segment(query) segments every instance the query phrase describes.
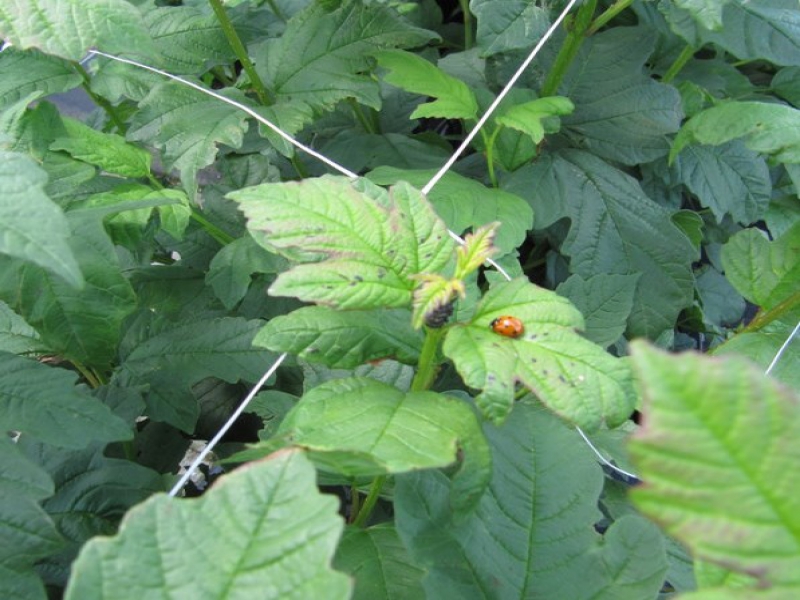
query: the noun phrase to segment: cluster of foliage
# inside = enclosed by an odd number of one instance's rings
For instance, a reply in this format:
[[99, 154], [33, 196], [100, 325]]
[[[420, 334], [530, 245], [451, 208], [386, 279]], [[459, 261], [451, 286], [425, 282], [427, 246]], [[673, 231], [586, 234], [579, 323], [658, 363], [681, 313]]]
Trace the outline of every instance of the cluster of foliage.
[[[0, 424], [15, 435], [0, 440], [1, 597], [138, 598], [148, 595], [200, 598], [652, 598], [680, 593], [696, 599], [800, 597], [800, 351], [790, 348], [766, 378], [763, 371], [800, 318], [800, 13], [794, 0], [586, 0], [575, 9], [471, 143], [470, 149], [426, 195], [421, 192], [564, 6], [523, 0], [420, 1], [318, 0], [219, 1], [11, 0], [0, 11], [0, 128]], [[230, 472], [197, 500], [165, 496], [192, 438], [209, 439], [271, 362], [289, 355], [217, 452]], [[360, 176], [338, 175], [250, 117], [256, 113]], [[47, 97], [81, 87], [98, 108], [80, 119], [67, 116]], [[214, 91], [215, 97], [139, 67], [98, 56], [80, 63], [90, 48], [136, 59]], [[640, 485], [601, 465], [582, 437], [584, 432], [609, 458], [644, 479]], [[511, 315], [525, 326], [518, 338], [492, 330], [493, 320]], [[484, 267], [491, 258], [511, 276]]]

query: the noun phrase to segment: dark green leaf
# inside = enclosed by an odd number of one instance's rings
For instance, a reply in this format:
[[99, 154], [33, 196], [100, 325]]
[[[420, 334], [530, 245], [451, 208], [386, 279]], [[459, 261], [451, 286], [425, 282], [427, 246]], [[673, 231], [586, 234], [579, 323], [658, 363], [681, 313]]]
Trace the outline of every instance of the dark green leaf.
[[476, 38], [483, 56], [491, 56], [499, 53], [529, 48], [532, 41], [540, 38], [550, 23], [547, 8], [522, 0], [471, 0], [469, 4], [471, 10], [477, 18], [477, 29]]
[[103, 404], [90, 396], [84, 388], [76, 387], [77, 373], [47, 366], [35, 361], [0, 351], [0, 431], [19, 431], [56, 446], [70, 448], [80, 448], [90, 441], [110, 441], [130, 439], [132, 433], [130, 427], [117, 417]]
[[36, 331], [18, 315], [4, 302], [0, 301], [0, 351], [8, 352], [14, 354], [23, 354], [41, 352], [45, 349]]
[[[320, 495], [316, 486], [314, 469], [300, 452], [285, 451], [262, 462], [239, 469], [198, 500], [181, 500], [158, 495], [128, 512], [115, 538], [95, 538], [85, 546], [73, 566], [73, 575], [64, 598], [68, 600], [99, 600], [108, 596], [103, 591], [111, 589], [118, 600], [140, 600], [154, 589], [187, 590], [187, 594], [199, 599], [221, 598], [242, 599], [306, 600], [312, 598], [343, 600], [349, 597], [351, 585], [347, 577], [332, 570], [329, 566], [344, 523], [336, 513], [338, 503], [333, 497]], [[198, 539], [202, 544], [202, 551], [198, 553]]]
[[[593, 527], [601, 517], [596, 503], [602, 488], [602, 474], [592, 454], [578, 436], [551, 414], [524, 403], [516, 407], [514, 415], [503, 427], [485, 426], [493, 453], [493, 478], [475, 511], [457, 520], [448, 506], [449, 484], [445, 476], [435, 471], [398, 476], [395, 495], [397, 531], [417, 563], [429, 572], [423, 583], [428, 598], [493, 598], [497, 599], [544, 598], [579, 600], [602, 597], [654, 598], [661, 586], [666, 564], [662, 539], [655, 526], [637, 517], [623, 517], [601, 537]], [[619, 595], [623, 587], [628, 595]]]
[[19, 51], [12, 47], [4, 50], [0, 55], [0, 70], [3, 74], [0, 84], [0, 109], [4, 109], [17, 102], [36, 91], [40, 91], [45, 95], [63, 92], [77, 87], [81, 82], [81, 77], [67, 61], [43, 54], [35, 50], [25, 51]]

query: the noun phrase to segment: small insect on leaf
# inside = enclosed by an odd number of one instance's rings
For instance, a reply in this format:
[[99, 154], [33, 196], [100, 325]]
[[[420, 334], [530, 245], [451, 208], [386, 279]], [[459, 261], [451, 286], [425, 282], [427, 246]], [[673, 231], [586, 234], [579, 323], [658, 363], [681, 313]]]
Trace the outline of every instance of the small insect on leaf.
[[494, 332], [505, 337], [516, 338], [520, 337], [524, 332], [524, 326], [521, 320], [512, 316], [502, 316], [491, 321], [490, 326]]

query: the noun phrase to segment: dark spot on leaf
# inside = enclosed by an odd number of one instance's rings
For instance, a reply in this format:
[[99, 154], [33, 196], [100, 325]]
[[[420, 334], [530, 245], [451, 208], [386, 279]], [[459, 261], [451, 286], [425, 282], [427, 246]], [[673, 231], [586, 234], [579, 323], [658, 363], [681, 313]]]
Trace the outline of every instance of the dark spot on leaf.
[[558, 378], [562, 383], [567, 383], [567, 382], [566, 378], [562, 375], [559, 375]]
[[362, 276], [358, 275], [356, 275], [355, 277], [354, 275], [354, 280], [358, 282], [363, 282], [364, 280]]
[[542, 373], [544, 376], [548, 376], [549, 372], [547, 369], [544, 369], [543, 368]]
[[377, 273], [378, 280], [379, 279], [381, 279], [385, 277], [386, 275], [386, 270], [384, 269], [379, 269]]
[[531, 362], [533, 363], [537, 363], [539, 361], [535, 358], [531, 358]]

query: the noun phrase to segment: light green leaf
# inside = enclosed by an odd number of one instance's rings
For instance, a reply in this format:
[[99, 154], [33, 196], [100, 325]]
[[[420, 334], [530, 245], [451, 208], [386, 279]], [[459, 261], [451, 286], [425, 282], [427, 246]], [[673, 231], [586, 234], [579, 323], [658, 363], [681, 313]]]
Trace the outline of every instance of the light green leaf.
[[578, 275], [572, 275], [557, 287], [558, 294], [568, 298], [581, 312], [585, 320], [585, 337], [601, 346], [606, 347], [616, 342], [625, 331], [627, 320], [633, 306], [634, 296], [639, 275], [599, 274], [586, 279]]
[[[721, 24], [712, 30], [698, 25], [698, 21], [704, 25], [709, 22], [716, 24], [719, 7], [713, 7], [711, 0], [688, 0], [688, 10], [680, 9], [680, 3], [663, 2], [660, 6], [673, 30], [695, 48], [708, 44], [714, 44], [741, 60], [754, 60], [763, 59], [781, 66], [800, 65], [800, 17], [794, 0], [759, 0], [714, 2], [721, 7]], [[698, 11], [698, 3], [711, 11]]]
[[727, 3], [734, 1], [732, 0], [674, 0], [674, 4], [678, 7], [687, 11], [698, 24], [708, 30], [718, 31], [723, 27], [722, 15], [723, 9]]
[[328, 381], [307, 392], [282, 422], [278, 434], [290, 434], [293, 443], [311, 450], [314, 461], [324, 461], [328, 452], [337, 461], [349, 456], [359, 460], [343, 473], [349, 476], [371, 476], [448, 466], [456, 462], [463, 451], [462, 465], [453, 478], [452, 506], [459, 511], [471, 508], [483, 492], [491, 474], [491, 457], [474, 413], [468, 405], [462, 401], [432, 392], [404, 392], [392, 386], [363, 376]]
[[571, 101], [567, 98], [556, 96], [540, 98], [512, 106], [496, 117], [496, 122], [526, 134], [537, 144], [542, 141], [546, 132], [542, 120], [554, 116], [571, 114], [575, 108]]
[[128, 439], [132, 436], [131, 428], [117, 417], [104, 405], [89, 395], [85, 389], [76, 387], [77, 373], [47, 366], [33, 360], [0, 351], [0, 428], [4, 431], [20, 431], [37, 439], [62, 448], [78, 448], [93, 440], [105, 442]]
[[710, 208], [719, 224], [727, 214], [731, 216], [735, 221], [747, 225], [762, 218], [770, 202], [772, 187], [769, 171], [763, 158], [748, 149], [738, 139], [718, 146], [690, 146], [677, 155], [674, 166], [678, 178], [700, 201], [703, 206]]
[[754, 228], [743, 230], [732, 236], [722, 249], [722, 261], [726, 275], [730, 282], [745, 298], [765, 309], [770, 309], [790, 295], [797, 295], [800, 278], [800, 224], [797, 224], [775, 240], [771, 242], [762, 231]]
[[62, 59], [44, 54], [35, 50], [21, 51], [11, 47], [5, 49], [0, 55], [0, 70], [3, 74], [0, 84], [0, 109], [4, 109], [38, 91], [44, 95], [64, 92], [79, 86], [82, 81], [80, 76], [68, 62]]
[[800, 475], [795, 467], [800, 459], [800, 417], [797, 397], [764, 376], [756, 367], [740, 359], [711, 359], [696, 355], [669, 356], [640, 342], [632, 343], [632, 359], [643, 398], [644, 424], [630, 442], [630, 452], [645, 483], [632, 491], [632, 498], [641, 511], [662, 523], [667, 532], [687, 544], [696, 558], [725, 565], [728, 569], [756, 577], [760, 588], [800, 585], [800, 501]]
[[[456, 173], [448, 172], [431, 191], [428, 198], [438, 214], [447, 224], [451, 230], [461, 233], [468, 229], [474, 229], [492, 222], [499, 221], [502, 226], [497, 230], [494, 242], [501, 254], [511, 253], [525, 240], [528, 231], [533, 225], [533, 214], [529, 205], [517, 195], [494, 188], [490, 188], [473, 179], [469, 179]], [[405, 180], [420, 189], [434, 176], [435, 170], [407, 170], [381, 167], [366, 175], [370, 180], [380, 185], [388, 185]]]
[[410, 306], [412, 293], [418, 282], [412, 276], [422, 272], [438, 272], [451, 258], [455, 247], [442, 222], [419, 191], [404, 183], [392, 187], [388, 192], [363, 179], [355, 182], [340, 177], [325, 176], [300, 182], [264, 184], [229, 193], [228, 197], [238, 202], [248, 220], [247, 227], [254, 239], [269, 250], [303, 263], [280, 275], [270, 288], [270, 294], [278, 296], [295, 296], [305, 301], [352, 309]]
[[719, 145], [742, 137], [746, 146], [754, 152], [766, 154], [780, 162], [791, 163], [800, 163], [800, 111], [789, 106], [756, 102], [739, 102], [731, 101], [716, 105], [692, 117], [681, 129], [674, 141], [670, 156], [670, 162], [674, 160], [685, 147], [695, 144]]
[[49, 148], [53, 150], [64, 150], [74, 158], [99, 167], [104, 171], [117, 174], [124, 177], [139, 178], [147, 177], [150, 173], [151, 155], [146, 151], [128, 143], [121, 137], [114, 134], [104, 133], [91, 128], [76, 120], [64, 118], [63, 123], [69, 137], [56, 138]]
[[0, 597], [30, 600], [45, 600], [47, 596], [42, 582], [34, 569], [34, 564], [43, 558], [59, 550], [64, 543], [50, 518], [39, 505], [39, 501], [53, 493], [53, 483], [45, 471], [22, 455], [17, 445], [5, 435], [0, 440], [0, 495], [4, 499], [0, 506], [0, 533], [4, 542], [0, 546]]
[[510, 189], [527, 194], [538, 218], [537, 227], [543, 229], [562, 217], [570, 217], [571, 226], [561, 251], [570, 258], [570, 270], [588, 279], [599, 274], [641, 275], [637, 285], [632, 312], [628, 322], [628, 333], [634, 336], [645, 335], [655, 337], [665, 330], [673, 327], [681, 310], [693, 301], [693, 281], [691, 263], [698, 258], [696, 250], [683, 232], [670, 222], [670, 211], [658, 205], [645, 195], [637, 181], [592, 155], [574, 150], [553, 155], [547, 153], [534, 165], [519, 173]]
[[352, 600], [398, 600], [424, 597], [424, 591], [420, 581], [425, 574], [422, 569], [413, 564], [394, 527], [386, 523], [365, 529], [354, 527], [346, 529], [335, 558], [334, 565], [337, 569], [351, 575], [356, 580]]
[[477, 117], [478, 105], [474, 94], [465, 83], [447, 74], [436, 66], [418, 55], [399, 50], [384, 50], [374, 53], [380, 67], [389, 70], [384, 77], [384, 81], [410, 92], [438, 99], [418, 106], [408, 118], [436, 118], [471, 119]]
[[189, 433], [193, 430], [198, 414], [197, 400], [190, 394], [190, 387], [208, 377], [216, 377], [233, 384], [240, 380], [258, 381], [273, 355], [263, 350], [252, 347], [252, 340], [264, 322], [236, 317], [227, 317], [209, 320], [171, 323], [165, 322], [152, 322], [147, 328], [148, 337], [134, 341], [123, 348], [123, 371], [137, 382], [151, 384], [147, 399], [148, 415], [156, 420], [167, 422]]
[[[221, 143], [236, 149], [241, 146], [244, 134], [248, 127], [247, 114], [217, 99], [183, 85], [171, 82], [166, 82], [155, 86], [139, 106], [139, 110], [133, 117], [128, 135], [129, 139], [152, 144], [161, 149], [166, 168], [179, 168], [185, 189], [191, 194], [195, 192], [197, 171], [213, 163], [217, 153], [217, 145]], [[243, 93], [231, 88], [227, 88], [219, 93], [246, 105], [249, 103]]]
[[682, 117], [681, 98], [676, 88], [655, 82], [649, 74], [644, 72], [643, 66], [653, 49], [656, 39], [651, 29], [643, 27], [618, 27], [592, 36], [586, 40], [558, 90], [561, 95], [569, 97], [576, 107], [575, 112], [562, 118], [563, 130], [579, 146], [599, 156], [629, 165], [652, 161], [667, 154], [669, 147], [667, 135], [679, 130]]
[[[715, 354], [720, 356], [732, 354], [746, 357], [764, 370], [769, 367], [779, 350], [789, 337], [797, 323], [800, 322], [800, 310], [796, 308], [789, 312], [781, 319], [776, 320], [755, 332], [742, 332], [729, 339], [715, 349]], [[788, 386], [793, 390], [800, 391], [800, 346], [795, 339], [782, 355], [779, 361], [774, 365], [770, 375]]]
[[499, 53], [529, 48], [532, 40], [540, 39], [550, 23], [548, 9], [525, 0], [471, 0], [469, 6], [477, 21], [476, 40], [484, 56], [491, 56]]
[[379, 84], [369, 77], [369, 57], [375, 50], [394, 47], [415, 47], [426, 43], [435, 38], [436, 34], [413, 26], [401, 18], [393, 8], [376, 3], [366, 5], [354, 0], [344, 0], [335, 10], [327, 11], [324, 3], [314, 3], [288, 20], [286, 29], [280, 38], [267, 41], [255, 56], [256, 66], [267, 87], [274, 91], [280, 101], [305, 103], [316, 108], [331, 108], [339, 99], [352, 98], [376, 109], [380, 107]]
[[62, 0], [6, 0], [0, 9], [0, 38], [21, 49], [36, 47], [47, 53], [76, 61], [80, 60], [89, 48], [96, 47], [107, 52], [124, 54], [132, 51], [152, 57], [152, 42], [142, 22], [142, 15], [134, 5], [124, 0], [73, 0], [66, 2]]
[[65, 597], [69, 600], [99, 600], [107, 597], [110, 589], [117, 600], [140, 600], [155, 590], [183, 590], [197, 600], [242, 599], [306, 600], [312, 598], [343, 600], [349, 598], [351, 584], [346, 576], [332, 570], [329, 566], [344, 524], [337, 514], [338, 502], [334, 497], [321, 495], [316, 486], [314, 469], [300, 452], [285, 451], [261, 462], [240, 468], [198, 499], [180, 500], [157, 495], [127, 513], [117, 535], [111, 538], [95, 538], [84, 547], [75, 563]]
[[[47, 181], [47, 175], [32, 159], [24, 155], [0, 150], [0, 253], [20, 258], [40, 266], [60, 277], [72, 287], [81, 287], [85, 282], [77, 261], [68, 243], [70, 235], [69, 225], [61, 209], [48, 198], [43, 189]], [[19, 210], [22, 205], [26, 210]]]
[[274, 318], [258, 333], [253, 344], [278, 352], [288, 352], [310, 362], [321, 363], [334, 368], [353, 368], [368, 361], [392, 357], [407, 364], [416, 364], [423, 339], [422, 333], [411, 328], [411, 315], [407, 309], [362, 311], [338, 311], [325, 307], [304, 307], [285, 315]]
[[[444, 354], [451, 359], [462, 378], [469, 387], [483, 390], [475, 401], [485, 416], [497, 423], [502, 422], [512, 409], [516, 382], [521, 383], [540, 399], [543, 404], [561, 417], [589, 431], [604, 425], [615, 426], [626, 420], [633, 411], [635, 402], [629, 369], [626, 365], [576, 333], [585, 326], [580, 312], [567, 300], [550, 291], [531, 284], [524, 277], [496, 285], [480, 300], [470, 325], [456, 325], [448, 331], [443, 348]], [[525, 328], [523, 335], [517, 338], [503, 337], [493, 332], [490, 326], [491, 320], [504, 315], [511, 315], [521, 320]]]
[[596, 505], [602, 489], [602, 473], [591, 452], [574, 431], [546, 411], [522, 402], [503, 427], [485, 426], [493, 454], [493, 474], [491, 484], [474, 512], [457, 519], [447, 505], [451, 487], [442, 472], [430, 471], [397, 476], [395, 491], [396, 527], [416, 563], [429, 572], [423, 583], [427, 598], [445, 598], [515, 600], [523, 598], [586, 600], [593, 598], [655, 598], [663, 582], [666, 565], [662, 537], [655, 526], [636, 516], [622, 517], [601, 536], [594, 527], [602, 516]]

